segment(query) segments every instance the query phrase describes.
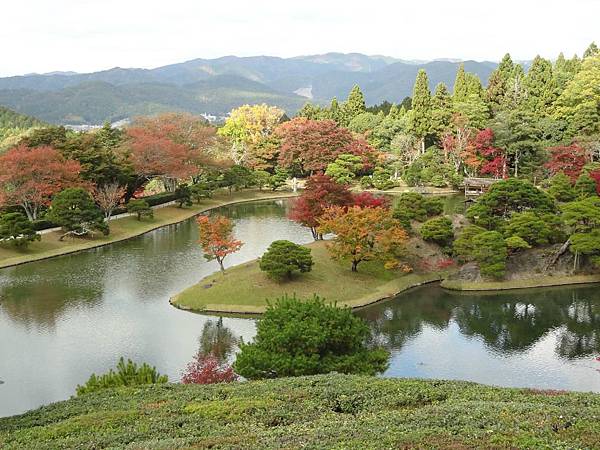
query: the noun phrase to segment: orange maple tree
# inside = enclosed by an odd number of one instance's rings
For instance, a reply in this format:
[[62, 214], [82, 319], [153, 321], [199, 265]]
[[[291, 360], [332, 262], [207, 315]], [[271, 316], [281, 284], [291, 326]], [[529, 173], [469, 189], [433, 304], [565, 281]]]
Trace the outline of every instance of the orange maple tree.
[[197, 221], [199, 227], [200, 237], [199, 242], [203, 249], [205, 258], [209, 261], [216, 260], [220, 266], [220, 270], [224, 273], [225, 269], [223, 263], [226, 256], [239, 250], [244, 245], [242, 241], [234, 239], [233, 234], [233, 223], [227, 217], [219, 215], [213, 216], [198, 216]]
[[399, 221], [393, 218], [392, 213], [389, 209], [380, 207], [370, 208], [363, 208], [356, 206], [346, 208], [338, 206], [334, 206], [327, 209], [320, 219], [318, 231], [322, 233], [334, 233], [335, 237], [328, 247], [333, 257], [340, 260], [350, 259], [352, 266], [352, 271], [356, 273], [359, 263], [365, 261], [378, 260], [384, 263], [388, 269], [401, 267], [406, 270], [400, 260], [404, 243], [408, 238]]
[[37, 219], [39, 210], [50, 203], [52, 196], [67, 187], [82, 186], [79, 176], [81, 169], [79, 162], [66, 159], [55, 149], [49, 146], [30, 148], [23, 144], [9, 150], [0, 157], [0, 205], [7, 206], [13, 206], [17, 205], [22, 207], [30, 220]]

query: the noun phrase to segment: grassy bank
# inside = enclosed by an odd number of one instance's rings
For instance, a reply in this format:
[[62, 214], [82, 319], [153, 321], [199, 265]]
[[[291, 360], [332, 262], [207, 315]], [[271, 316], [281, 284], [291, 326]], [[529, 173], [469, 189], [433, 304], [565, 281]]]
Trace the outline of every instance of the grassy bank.
[[32, 243], [26, 250], [20, 250], [8, 245], [0, 246], [0, 268], [11, 266], [67, 254], [102, 246], [134, 237], [164, 226], [180, 222], [206, 210], [229, 204], [256, 200], [289, 197], [293, 195], [290, 191], [279, 192], [259, 191], [252, 190], [234, 193], [230, 195], [225, 193], [216, 194], [213, 198], [205, 200], [198, 204], [188, 208], [181, 208], [174, 206], [168, 206], [154, 209], [154, 219], [146, 219], [139, 221], [133, 217], [126, 217], [113, 220], [110, 223], [111, 232], [109, 236], [98, 236], [91, 238], [68, 238], [61, 243], [58, 239], [62, 233], [54, 232], [42, 235], [40, 241]]
[[455, 290], [474, 291], [503, 290], [559, 286], [578, 284], [595, 283], [600, 283], [600, 274], [596, 275], [553, 276], [538, 277], [525, 279], [482, 282], [473, 282], [458, 280], [443, 280], [441, 286], [447, 289]]
[[332, 259], [326, 248], [326, 243], [321, 241], [309, 244], [314, 263], [313, 270], [290, 281], [276, 282], [261, 271], [256, 260], [230, 268], [224, 274], [216, 273], [206, 277], [197, 284], [176, 295], [171, 301], [174, 306], [184, 309], [208, 312], [239, 313], [264, 313], [267, 300], [294, 293], [300, 297], [309, 297], [316, 293], [328, 300], [343, 305], [358, 307], [392, 296], [413, 286], [441, 279], [438, 274], [419, 275], [413, 274], [403, 275], [386, 270], [379, 263], [367, 262], [360, 264], [358, 273], [351, 272], [349, 263], [344, 264]]
[[21, 416], [0, 419], [0, 447], [8, 449], [103, 448], [159, 449], [196, 448], [238, 449], [327, 448], [385, 449], [392, 448], [496, 448], [596, 448], [600, 440], [600, 395], [592, 394], [495, 388], [464, 382], [411, 380], [337, 375], [328, 375], [221, 385], [166, 385], [102, 391], [44, 407]]

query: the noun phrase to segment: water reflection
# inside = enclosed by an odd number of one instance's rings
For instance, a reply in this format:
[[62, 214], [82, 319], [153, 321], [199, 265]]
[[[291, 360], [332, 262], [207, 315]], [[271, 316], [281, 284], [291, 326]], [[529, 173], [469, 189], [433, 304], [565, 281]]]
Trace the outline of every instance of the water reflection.
[[220, 319], [207, 321], [204, 325], [201, 334], [198, 339], [199, 343], [199, 353], [203, 355], [213, 355], [222, 362], [229, 361], [234, 354], [239, 343], [239, 338], [237, 338], [231, 329], [224, 325], [222, 317], [218, 318]]
[[600, 352], [600, 300], [597, 294], [597, 287], [569, 288], [553, 288], [541, 290], [528, 290], [524, 293], [462, 294], [444, 290], [436, 286], [418, 289], [401, 296], [398, 300], [381, 304], [362, 310], [359, 314], [369, 321], [377, 339], [393, 351], [399, 351], [406, 342], [421, 332], [426, 325], [434, 329], [445, 330], [454, 322], [463, 336], [480, 338], [490, 350], [504, 356], [529, 350], [549, 332], [556, 332], [559, 339], [555, 351], [558, 356], [571, 359], [594, 355]]

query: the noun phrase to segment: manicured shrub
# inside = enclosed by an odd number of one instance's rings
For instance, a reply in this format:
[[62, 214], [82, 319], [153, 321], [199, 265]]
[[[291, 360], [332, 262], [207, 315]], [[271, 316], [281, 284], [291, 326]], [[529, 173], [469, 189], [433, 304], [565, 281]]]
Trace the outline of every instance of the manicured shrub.
[[85, 190], [81, 188], [69, 188], [62, 191], [55, 196], [52, 202], [47, 218], [51, 221], [62, 227], [66, 233], [61, 236], [59, 240], [63, 240], [67, 235], [86, 236], [90, 234], [94, 231], [100, 231], [105, 235], [109, 235], [109, 227], [104, 221], [104, 217], [102, 211], [97, 207], [89, 193]]
[[297, 274], [309, 272], [312, 268], [313, 262], [310, 249], [286, 240], [273, 241], [265, 253], [260, 259], [259, 264], [260, 269], [276, 279], [290, 279]]
[[382, 372], [387, 368], [389, 355], [388, 351], [382, 348], [368, 347], [366, 342], [371, 333], [368, 325], [360, 318], [354, 315], [350, 309], [327, 304], [317, 296], [311, 299], [303, 300], [286, 296], [269, 305], [265, 313], [258, 321], [256, 337], [252, 343], [242, 344], [234, 366], [235, 372], [249, 379], [272, 378], [334, 372], [364, 374], [374, 374]]
[[129, 359], [126, 364], [124, 358], [121, 357], [117, 365], [116, 371], [110, 369], [108, 373], [98, 376], [93, 373], [84, 385], [78, 385], [76, 389], [77, 395], [85, 394], [108, 388], [143, 385], [147, 384], [164, 383], [168, 382], [168, 377], [159, 373], [154, 366], [152, 367], [145, 363], [139, 366]]
[[192, 206], [193, 202], [192, 201], [192, 191], [189, 186], [185, 184], [181, 184], [176, 188], [175, 192], [176, 202], [181, 209], [184, 206]]
[[153, 218], [153, 210], [147, 202], [143, 199], [132, 199], [127, 205], [127, 210], [129, 213], [136, 214], [138, 221], [141, 221], [142, 217]]
[[560, 202], [567, 202], [575, 200], [577, 194], [570, 177], [569, 177], [562, 172], [560, 172], [555, 175], [549, 180], [549, 187], [547, 191], [550, 195]]
[[531, 245], [543, 245], [549, 243], [553, 233], [551, 226], [552, 221], [546, 215], [542, 215], [529, 211], [512, 214], [510, 218], [503, 228], [503, 232], [506, 237], [517, 236], [521, 238]]
[[6, 242], [16, 247], [21, 248], [28, 247], [29, 243], [41, 239], [40, 235], [36, 233], [36, 231], [33, 225], [24, 214], [18, 213], [7, 213], [0, 216], [0, 244]]
[[507, 254], [507, 245], [501, 233], [494, 231], [486, 231], [473, 237], [473, 255], [475, 259], [479, 263], [480, 269], [482, 275], [494, 278], [502, 278], [505, 273]]
[[505, 239], [505, 241], [507, 248], [510, 252], [516, 252], [520, 250], [532, 248], [531, 247], [528, 242], [518, 236], [512, 236]]
[[474, 259], [474, 247], [473, 238], [478, 235], [486, 231], [484, 228], [474, 225], [470, 225], [463, 228], [453, 243], [453, 253], [462, 262], [470, 261]]
[[449, 245], [454, 237], [452, 222], [450, 219], [444, 216], [445, 217], [439, 217], [433, 218], [425, 222], [419, 230], [422, 238], [426, 241], [430, 241], [444, 247]]
[[411, 192], [401, 194], [395, 202], [394, 211], [394, 218], [400, 221], [405, 229], [410, 230], [411, 227], [410, 222], [413, 220], [421, 222], [427, 220], [428, 217], [432, 217], [441, 214], [444, 208], [442, 199], [435, 197], [425, 197], [422, 194]]

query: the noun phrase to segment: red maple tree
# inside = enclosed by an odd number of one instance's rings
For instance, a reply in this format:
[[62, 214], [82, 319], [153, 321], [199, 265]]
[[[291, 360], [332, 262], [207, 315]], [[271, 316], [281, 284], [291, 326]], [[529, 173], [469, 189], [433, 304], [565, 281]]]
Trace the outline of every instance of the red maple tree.
[[216, 356], [209, 354], [208, 355], [198, 352], [187, 366], [182, 376], [181, 382], [184, 384], [210, 384], [236, 381], [237, 376], [234, 372], [232, 367], [225, 363], [220, 362]]
[[333, 162], [336, 158], [346, 150], [350, 151], [349, 145], [353, 143], [353, 137], [349, 130], [338, 126], [334, 120], [312, 120], [301, 117], [297, 117], [278, 126], [275, 131], [276, 136], [281, 139], [281, 145], [279, 157], [279, 163], [282, 167], [295, 169], [303, 173], [319, 171], [324, 171], [329, 163]]
[[310, 228], [312, 234], [315, 241], [323, 237], [316, 231], [319, 224], [318, 219], [323, 215], [325, 210], [332, 206], [348, 206], [354, 203], [353, 197], [347, 186], [337, 183], [329, 176], [322, 174], [312, 175], [307, 181], [304, 192], [299, 198], [294, 201], [289, 216], [290, 219], [303, 225]]
[[53, 195], [67, 187], [83, 186], [79, 176], [81, 169], [79, 162], [65, 159], [56, 149], [46, 146], [31, 148], [24, 145], [20, 145], [9, 150], [0, 157], [0, 205], [7, 206], [17, 205], [22, 207], [30, 220], [37, 219], [40, 208], [49, 204]]
[[587, 161], [587, 155], [585, 149], [576, 144], [573, 144], [569, 146], [561, 146], [551, 147], [547, 149], [551, 158], [545, 165], [552, 175], [562, 172], [569, 176], [573, 182], [579, 177]]
[[205, 258], [210, 261], [215, 259], [218, 263], [221, 271], [225, 272], [223, 261], [226, 256], [237, 251], [242, 247], [243, 243], [239, 240], [234, 239], [233, 234], [233, 223], [227, 217], [219, 215], [213, 216], [198, 216], [197, 221], [199, 227], [200, 237], [199, 242], [203, 249]]
[[369, 192], [361, 192], [353, 195], [353, 205], [358, 206], [362, 208], [378, 208], [376, 207], [386, 208], [386, 209], [390, 207], [390, 200], [386, 197], [375, 195]]
[[478, 132], [466, 150], [465, 158], [465, 162], [469, 161], [471, 165], [476, 166], [475, 160], [479, 160], [478, 169], [482, 175], [491, 175], [497, 178], [505, 178], [507, 173], [507, 161], [506, 154], [504, 150], [494, 146], [494, 133], [492, 129], [487, 128]]

